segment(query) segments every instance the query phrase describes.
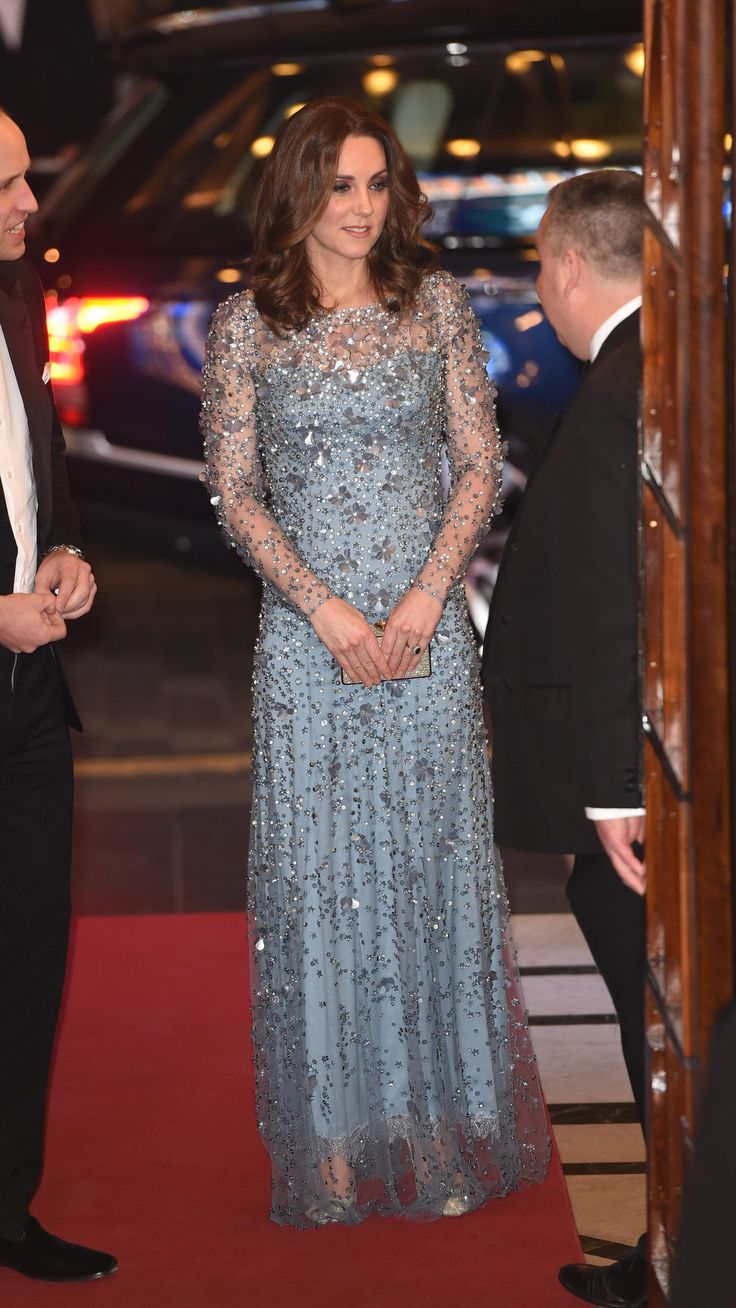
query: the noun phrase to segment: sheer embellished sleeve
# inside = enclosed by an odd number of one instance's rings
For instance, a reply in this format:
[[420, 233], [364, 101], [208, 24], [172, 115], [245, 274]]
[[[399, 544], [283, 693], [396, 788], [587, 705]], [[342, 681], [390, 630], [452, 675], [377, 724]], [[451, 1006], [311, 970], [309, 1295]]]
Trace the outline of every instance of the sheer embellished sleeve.
[[450, 491], [442, 521], [429, 555], [413, 585], [444, 603], [453, 585], [462, 578], [476, 546], [490, 528], [493, 515], [500, 498], [502, 470], [502, 447], [496, 419], [495, 390], [486, 370], [487, 354], [482, 346], [478, 321], [470, 305], [467, 293], [450, 275], [438, 276], [436, 308], [447, 345], [446, 426]]
[[217, 519], [232, 547], [268, 582], [275, 586], [293, 606], [309, 618], [332, 594], [330, 588], [315, 575], [269, 512], [257, 445], [252, 336], [248, 329], [255, 312], [249, 297], [240, 294], [220, 304], [210, 325], [205, 358], [201, 424], [205, 449], [206, 478]]

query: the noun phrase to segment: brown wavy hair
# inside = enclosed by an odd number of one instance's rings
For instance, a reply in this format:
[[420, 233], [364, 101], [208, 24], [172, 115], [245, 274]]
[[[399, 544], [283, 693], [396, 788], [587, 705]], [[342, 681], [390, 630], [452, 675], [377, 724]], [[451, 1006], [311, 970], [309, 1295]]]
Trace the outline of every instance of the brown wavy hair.
[[383, 146], [387, 165], [389, 203], [385, 227], [367, 257], [372, 285], [380, 302], [401, 315], [411, 311], [423, 276], [438, 265], [437, 250], [420, 232], [432, 213], [408, 158], [391, 126], [377, 114], [349, 98], [334, 96], [312, 100], [283, 124], [263, 171], [254, 200], [251, 225], [253, 252], [249, 264], [249, 281], [260, 317], [279, 335], [290, 329], [301, 329], [320, 308], [319, 288], [308, 258], [305, 241], [326, 208], [336, 176], [341, 148], [347, 136], [372, 137]]

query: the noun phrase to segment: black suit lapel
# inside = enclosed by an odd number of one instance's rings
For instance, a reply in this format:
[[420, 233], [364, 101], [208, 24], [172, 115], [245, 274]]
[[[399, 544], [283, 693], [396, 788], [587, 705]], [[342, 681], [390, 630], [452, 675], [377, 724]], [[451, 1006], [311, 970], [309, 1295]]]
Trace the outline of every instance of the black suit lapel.
[[51, 521], [51, 480], [50, 447], [52, 412], [46, 387], [43, 381], [35, 350], [32, 326], [19, 279], [11, 277], [0, 278], [0, 321], [28, 420], [38, 503], [38, 534], [43, 539]]
[[603, 343], [595, 360], [586, 366], [586, 374], [593, 371], [604, 358], [630, 339], [640, 339], [640, 321], [641, 317], [640, 310], [636, 309], [613, 329]]

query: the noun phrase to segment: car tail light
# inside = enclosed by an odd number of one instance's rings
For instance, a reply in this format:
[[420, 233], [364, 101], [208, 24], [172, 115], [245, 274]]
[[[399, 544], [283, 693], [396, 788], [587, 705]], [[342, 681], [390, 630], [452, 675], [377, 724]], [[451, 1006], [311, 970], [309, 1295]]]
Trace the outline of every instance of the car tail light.
[[53, 384], [56, 402], [62, 420], [73, 425], [82, 425], [87, 421], [88, 400], [85, 382], [84, 337], [103, 325], [135, 320], [149, 309], [149, 301], [144, 297], [92, 297], [70, 298], [60, 304], [52, 293], [46, 296], [50, 357], [50, 377]]

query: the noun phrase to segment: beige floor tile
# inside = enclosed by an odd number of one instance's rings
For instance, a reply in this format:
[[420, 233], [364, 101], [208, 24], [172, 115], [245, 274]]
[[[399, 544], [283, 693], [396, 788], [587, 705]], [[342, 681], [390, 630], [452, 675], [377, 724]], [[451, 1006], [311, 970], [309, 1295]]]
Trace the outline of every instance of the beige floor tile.
[[644, 1162], [646, 1155], [643, 1134], [638, 1124], [614, 1124], [559, 1125], [554, 1127], [554, 1133], [560, 1155], [563, 1163], [609, 1162]]
[[622, 1055], [618, 1027], [610, 1025], [531, 1027], [532, 1042], [537, 1055], [545, 1098], [551, 1103], [611, 1102], [629, 1102], [633, 1098]]
[[578, 1014], [595, 1015], [615, 1013], [614, 1006], [607, 988], [600, 975], [574, 975], [570, 976], [527, 976], [522, 978], [523, 991], [528, 1012], [535, 1015], [573, 1015]]
[[568, 1189], [578, 1231], [581, 1235], [634, 1246], [646, 1226], [646, 1181], [644, 1175], [608, 1176], [567, 1176]]
[[512, 933], [518, 953], [520, 966], [592, 965], [592, 958], [578, 926], [572, 914], [525, 914], [512, 916]]

